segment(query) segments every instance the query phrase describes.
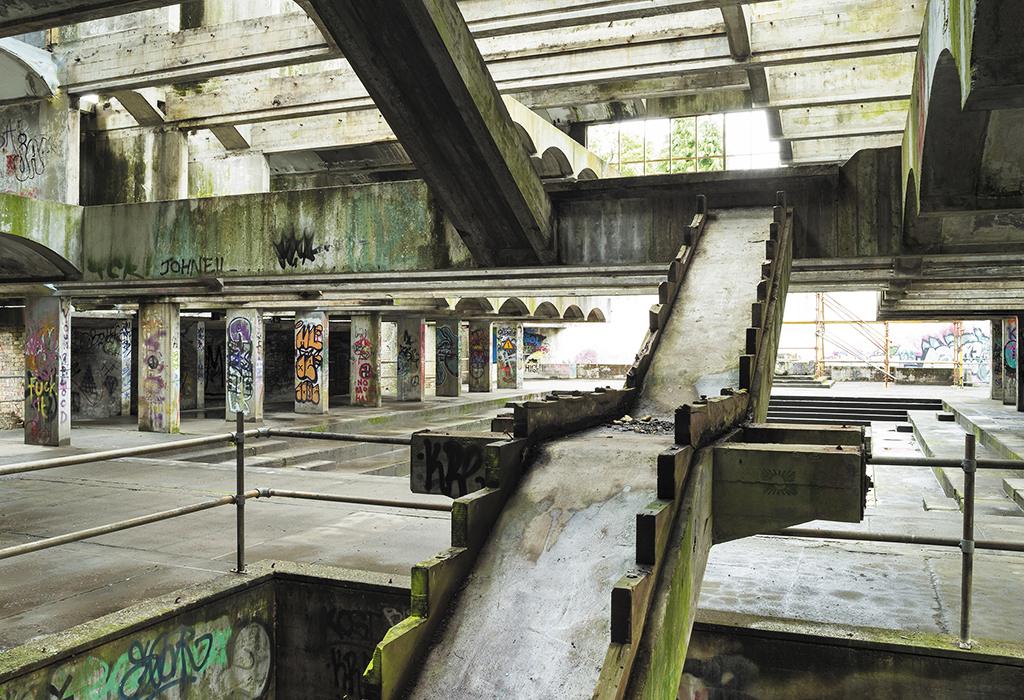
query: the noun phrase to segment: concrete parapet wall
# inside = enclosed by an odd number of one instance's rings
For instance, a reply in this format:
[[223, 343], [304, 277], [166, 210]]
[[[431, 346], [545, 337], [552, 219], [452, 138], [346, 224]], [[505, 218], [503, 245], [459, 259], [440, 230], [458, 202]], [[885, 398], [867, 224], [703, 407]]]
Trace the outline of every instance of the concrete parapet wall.
[[361, 678], [375, 646], [390, 626], [409, 613], [409, 578], [315, 565], [303, 565], [286, 562], [259, 562], [244, 576], [230, 575], [157, 598], [6, 652], [0, 659], [0, 699], [113, 697], [118, 698], [326, 698], [345, 697], [356, 700], [372, 697]]

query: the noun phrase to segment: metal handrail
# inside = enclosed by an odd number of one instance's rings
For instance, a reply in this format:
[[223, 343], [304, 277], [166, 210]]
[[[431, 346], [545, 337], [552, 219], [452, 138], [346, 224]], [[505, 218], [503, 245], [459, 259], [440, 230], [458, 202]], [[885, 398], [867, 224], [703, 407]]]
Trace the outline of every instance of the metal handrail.
[[145, 446], [118, 449], [24, 462], [0, 466], [0, 476], [10, 475], [198, 447], [229, 441], [234, 443], [236, 448], [236, 488], [234, 494], [201, 502], [0, 549], [0, 560], [6, 559], [215, 508], [234, 504], [236, 508], [236, 572], [245, 573], [245, 503], [248, 499], [279, 497], [389, 507], [451, 512], [453, 505], [444, 503], [426, 503], [265, 488], [245, 490], [245, 439], [272, 436], [405, 445], [411, 445], [411, 437], [262, 428], [244, 430], [244, 414], [239, 411], [236, 415], [236, 431]]

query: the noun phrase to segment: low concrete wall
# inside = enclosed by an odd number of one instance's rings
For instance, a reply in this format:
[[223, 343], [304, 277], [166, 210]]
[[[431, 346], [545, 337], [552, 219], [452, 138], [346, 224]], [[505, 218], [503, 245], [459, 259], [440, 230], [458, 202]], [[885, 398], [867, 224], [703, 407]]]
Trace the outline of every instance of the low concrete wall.
[[361, 675], [386, 629], [409, 614], [410, 578], [287, 562], [261, 562], [250, 567], [246, 576], [230, 575], [137, 605], [59, 634], [44, 637], [7, 652], [0, 657], [0, 700], [49, 700], [53, 698], [180, 698], [205, 699], [236, 698], [345, 698], [359, 700], [369, 697]]
[[[897, 366], [889, 368], [897, 383], [945, 386], [952, 386], [954, 379], [952, 367], [929, 367]], [[825, 363], [825, 375], [837, 382], [883, 382], [885, 378], [881, 370], [864, 365], [855, 365], [832, 363]], [[813, 375], [815, 363], [811, 361], [780, 360], [776, 363], [775, 372], [776, 376], [787, 376], [791, 375], [804, 376]], [[969, 372], [965, 380], [970, 377]]]
[[1001, 656], [986, 643], [987, 653], [957, 651], [949, 638], [929, 639], [908, 631], [888, 632], [893, 641], [865, 641], [699, 623], [694, 625], [678, 698], [686, 700], [698, 698], [743, 698], [751, 700], [808, 700], [822, 698], [893, 698], [918, 697], [932, 700], [959, 699], [966, 697], [1004, 698], [1018, 697], [1024, 673], [1024, 659]]

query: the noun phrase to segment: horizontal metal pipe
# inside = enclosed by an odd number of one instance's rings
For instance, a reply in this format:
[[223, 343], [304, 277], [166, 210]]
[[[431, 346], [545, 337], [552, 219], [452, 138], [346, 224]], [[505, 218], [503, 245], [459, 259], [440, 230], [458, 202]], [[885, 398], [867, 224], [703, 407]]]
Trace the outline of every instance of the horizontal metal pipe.
[[[216, 499], [121, 521], [11, 547], [0, 549], [0, 560], [117, 532], [214, 508], [235, 503], [235, 496], [224, 496]], [[246, 499], [259, 496], [255, 489], [244, 493]]]
[[339, 441], [404, 445], [411, 445], [411, 437], [365, 434], [310, 431], [286, 429], [272, 429], [267, 430], [268, 435], [274, 437], [287, 437], [307, 439], [317, 439]]
[[[883, 466], [934, 467], [953, 468], [961, 468], [963, 464], [962, 459], [954, 458], [904, 457], [876, 456], [869, 459], [867, 463], [871, 465]], [[1024, 461], [1018, 460], [994, 459], [978, 459], [976, 468], [983, 469], [1012, 470], [1024, 470]]]
[[428, 503], [409, 501], [377, 499], [299, 491], [271, 489], [259, 489], [259, 497], [277, 497], [327, 501], [365, 505], [448, 512], [452, 511], [452, 505], [445, 503]]
[[[959, 548], [961, 540], [953, 538], [926, 536], [907, 534], [868, 533], [836, 530], [805, 528], [797, 528], [793, 527], [765, 534], [779, 536], [871, 542], [882, 542]], [[999, 551], [1024, 552], [1024, 542], [1015, 542], [1000, 540], [975, 540], [975, 548]]]
[[[233, 440], [235, 434], [229, 432], [208, 436], [184, 439], [150, 445], [79, 454], [18, 463], [0, 466], [0, 476], [76, 465], [122, 458], [140, 456], [208, 445]], [[245, 432], [246, 437], [261, 437], [267, 434], [266, 429], [257, 428]]]

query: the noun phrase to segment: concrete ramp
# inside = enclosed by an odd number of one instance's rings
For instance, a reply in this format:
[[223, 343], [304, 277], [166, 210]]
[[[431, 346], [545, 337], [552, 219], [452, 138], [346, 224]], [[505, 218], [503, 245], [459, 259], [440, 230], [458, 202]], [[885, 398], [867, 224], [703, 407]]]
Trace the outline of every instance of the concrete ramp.
[[722, 387], [739, 387], [739, 357], [745, 353], [747, 328], [751, 325], [751, 306], [757, 299], [757, 288], [773, 213], [772, 208], [744, 208], [717, 211], [713, 213], [696, 248], [695, 254], [663, 332], [645, 379], [636, 413], [670, 416], [678, 406], [695, 401], [702, 395], [718, 395]]
[[[586, 698], [594, 695], [608, 651], [612, 588], [637, 565], [637, 515], [658, 498], [657, 456], [673, 445], [673, 435], [648, 435], [599, 427], [545, 444], [505, 506], [423, 664], [411, 698]], [[696, 400], [701, 394], [718, 395], [723, 387], [738, 388], [740, 356], [744, 354], [752, 304], [757, 296], [773, 212], [770, 208], [723, 211], [709, 217], [691, 255], [680, 254], [689, 265], [656, 344], [647, 338], [643, 352], [654, 350], [634, 414], [651, 413], [670, 417], [678, 405]]]

